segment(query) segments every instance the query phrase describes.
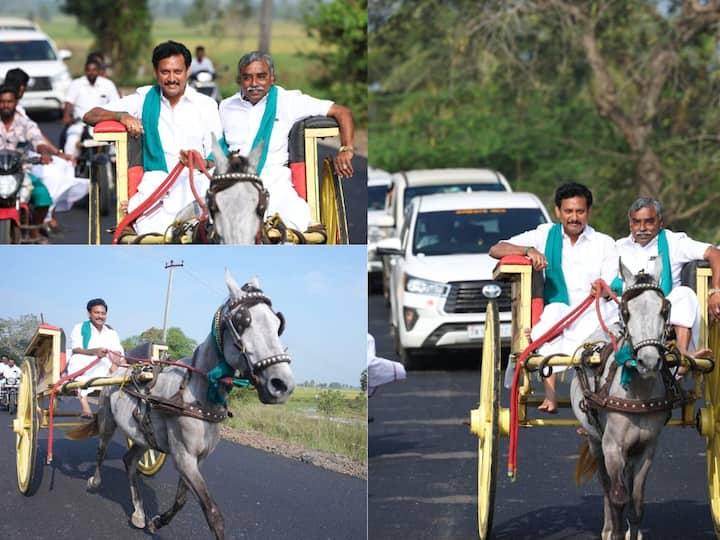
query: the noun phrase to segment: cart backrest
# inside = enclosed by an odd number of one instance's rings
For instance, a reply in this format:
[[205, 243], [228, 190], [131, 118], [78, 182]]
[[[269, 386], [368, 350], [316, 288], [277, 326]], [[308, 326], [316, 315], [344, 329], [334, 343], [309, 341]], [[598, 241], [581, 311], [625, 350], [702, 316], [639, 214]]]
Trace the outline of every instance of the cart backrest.
[[701, 268], [710, 268], [709, 262], [701, 259], [688, 262], [684, 264], [681, 273], [681, 284], [687, 286], [697, 292], [697, 283], [698, 275], [697, 270]]
[[155, 360], [161, 359], [162, 352], [167, 352], [167, 345], [161, 342], [156, 342], [148, 341], [138, 345], [132, 349], [125, 352], [126, 360], [128, 364], [131, 364], [152, 359]]
[[65, 333], [61, 328], [46, 324], [41, 324], [36, 331], [26, 349], [24, 355], [26, 357], [34, 358], [37, 375], [38, 390], [42, 390], [55, 383], [66, 370], [67, 366]]
[[[335, 119], [327, 116], [313, 116], [297, 121], [290, 130], [288, 143], [289, 149], [289, 167], [291, 171], [293, 185], [298, 194], [307, 201], [308, 196], [307, 182], [308, 174], [306, 162], [306, 135], [318, 134], [311, 137], [315, 139], [323, 138], [327, 136], [335, 136], [339, 131], [338, 125]], [[316, 160], [314, 160], [312, 165], [317, 166]], [[312, 144], [317, 144], [313, 139]], [[307, 130], [313, 130], [307, 133]]]

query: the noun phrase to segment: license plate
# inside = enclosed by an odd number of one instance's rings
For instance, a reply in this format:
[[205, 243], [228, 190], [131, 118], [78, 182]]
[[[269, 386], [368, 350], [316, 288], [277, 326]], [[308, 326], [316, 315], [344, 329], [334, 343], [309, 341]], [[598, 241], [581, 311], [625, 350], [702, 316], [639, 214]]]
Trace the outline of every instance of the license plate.
[[484, 336], [484, 324], [473, 324], [468, 326], [468, 333], [469, 339], [482, 339]]

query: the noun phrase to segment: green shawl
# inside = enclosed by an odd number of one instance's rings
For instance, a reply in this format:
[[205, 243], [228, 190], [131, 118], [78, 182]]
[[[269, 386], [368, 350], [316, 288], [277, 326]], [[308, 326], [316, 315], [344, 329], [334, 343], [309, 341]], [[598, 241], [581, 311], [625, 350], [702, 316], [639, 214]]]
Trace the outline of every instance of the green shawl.
[[545, 305], [557, 302], [564, 303], [569, 305], [569, 297], [567, 288], [562, 269], [562, 225], [556, 222], [551, 228], [548, 235], [545, 247], [545, 255], [547, 259], [548, 265], [545, 271], [544, 296], [544, 301]]

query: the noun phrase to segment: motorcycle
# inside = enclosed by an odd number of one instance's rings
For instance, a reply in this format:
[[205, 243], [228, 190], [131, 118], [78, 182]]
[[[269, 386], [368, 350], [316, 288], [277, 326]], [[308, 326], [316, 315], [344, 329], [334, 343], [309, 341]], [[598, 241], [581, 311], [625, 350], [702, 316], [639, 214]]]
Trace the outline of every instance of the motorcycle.
[[17, 409], [17, 398], [19, 386], [19, 379], [11, 378], [3, 381], [4, 384], [0, 385], [0, 406], [6, 408], [10, 414], [14, 414]]
[[28, 158], [21, 147], [20, 150], [0, 150], [0, 244], [14, 244], [21, 243], [26, 232], [33, 228], [29, 223], [31, 217], [29, 204], [22, 202], [22, 193], [25, 177], [24, 163], [39, 163], [39, 158]]
[[219, 76], [218, 72], [226, 71], [230, 68], [226, 65], [224, 65], [219, 67], [217, 72], [201, 71], [194, 73], [190, 75], [190, 84], [195, 90], [212, 98], [219, 103], [222, 99], [222, 97], [219, 86], [217, 85], [216, 80]]

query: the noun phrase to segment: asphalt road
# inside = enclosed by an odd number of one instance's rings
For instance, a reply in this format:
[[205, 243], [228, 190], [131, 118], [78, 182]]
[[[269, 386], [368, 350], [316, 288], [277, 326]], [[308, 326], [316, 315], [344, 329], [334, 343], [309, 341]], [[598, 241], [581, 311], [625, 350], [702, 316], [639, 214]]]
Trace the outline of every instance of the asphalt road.
[[[10, 416], [4, 410], [0, 414], [0, 536], [3, 540], [135, 539], [200, 540], [212, 536], [196, 498], [190, 492], [187, 504], [171, 523], [154, 536], [129, 524], [132, 508], [127, 480], [121, 458], [126, 449], [117, 433], [104, 465], [103, 484], [96, 492], [86, 491], [86, 481], [94, 472], [96, 440], [70, 441], [56, 435], [53, 464], [43, 466], [42, 483], [34, 496], [26, 497], [18, 492], [15, 469], [14, 435], [9, 426]], [[210, 491], [225, 517], [226, 539], [296, 540], [300, 539], [361, 540], [366, 539], [366, 481], [225, 441], [221, 442], [201, 467]], [[178, 477], [171, 459], [154, 478], [140, 477], [139, 486], [148, 518], [168, 508], [173, 501]], [[40, 430], [40, 451], [45, 457], [47, 430]]]
[[[369, 415], [374, 419], [369, 425], [368, 537], [373, 540], [404, 538], [435, 540], [477, 538], [477, 439], [462, 422], [469, 417], [469, 410], [478, 407], [479, 375], [476, 357], [438, 354], [424, 369], [409, 372], [406, 381], [382, 386], [369, 401]], [[512, 484], [505, 475], [507, 456], [507, 438], [501, 439], [497, 488], [495, 492], [493, 538], [499, 540], [586, 540], [599, 538], [603, 519], [602, 491], [596, 479], [577, 488], [573, 478], [580, 438], [570, 427], [544, 427], [519, 431], [518, 480]], [[667, 428], [662, 434], [646, 487], [643, 529], [646, 539], [715, 539], [709, 503], [703, 439], [692, 429]], [[369, 332], [375, 336], [378, 356], [396, 360], [387, 323], [388, 316], [381, 294], [369, 297]], [[502, 406], [509, 404], [508, 392], [503, 390]], [[569, 419], [572, 412], [562, 411]], [[567, 393], [567, 383], [560, 390]]]
[[[342, 183], [351, 244], [362, 244], [366, 242], [367, 220], [367, 158], [363, 156], [355, 156], [352, 161], [355, 172], [351, 179], [343, 179]], [[88, 244], [88, 232], [87, 199], [77, 202], [74, 208], [57, 216], [64, 229], [64, 234], [57, 236], [53, 236], [49, 242], [53, 244]], [[57, 145], [62, 127], [61, 122], [44, 115], [34, 117], [44, 134]], [[335, 155], [336, 150], [320, 144], [319, 163], [327, 156]], [[103, 231], [115, 226], [114, 220], [106, 216], [102, 221], [102, 227]], [[104, 244], [111, 244], [113, 235], [104, 232], [100, 241]]]

